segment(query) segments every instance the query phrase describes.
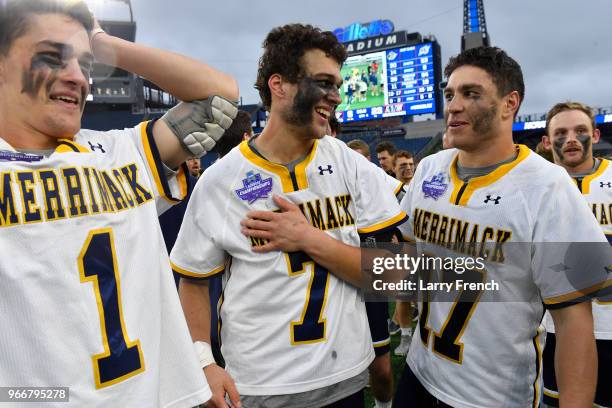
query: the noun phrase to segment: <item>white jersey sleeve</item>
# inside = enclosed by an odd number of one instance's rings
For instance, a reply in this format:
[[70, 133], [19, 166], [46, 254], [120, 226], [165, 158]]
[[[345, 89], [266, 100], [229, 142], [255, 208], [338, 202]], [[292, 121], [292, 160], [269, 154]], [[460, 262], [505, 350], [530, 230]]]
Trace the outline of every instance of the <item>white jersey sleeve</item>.
[[227, 254], [222, 247], [218, 247], [217, 240], [221, 232], [219, 226], [224, 225], [220, 221], [224, 216], [223, 212], [224, 208], [223, 203], [214, 197], [220, 197], [214, 194], [214, 174], [217, 173], [216, 168], [209, 167], [200, 177], [193, 191], [187, 207], [177, 240], [171, 252], [171, 261], [173, 269], [183, 275], [193, 278], [206, 278], [223, 271], [227, 258]]
[[[603, 268], [609, 264], [605, 260], [610, 260], [610, 250], [605, 237], [589, 210], [580, 193], [571, 182], [567, 174], [559, 174], [555, 177], [549, 176], [554, 181], [548, 184], [548, 191], [537, 196], [546, 201], [541, 203], [532, 203], [540, 209], [534, 220], [533, 240], [534, 253], [532, 259], [533, 278], [540, 291], [545, 304], [549, 307], [559, 307], [569, 301], [575, 301], [589, 295], [608, 279], [606, 277], [607, 271]], [[577, 223], [569, 222], [560, 222], [560, 218], [571, 214], [572, 219], [585, 221]], [[592, 252], [592, 256], [584, 256]]]
[[[158, 214], [161, 214], [186, 197], [187, 193], [187, 170], [184, 164], [180, 166], [176, 172], [167, 171], [160, 157], [153, 134], [154, 120], [141, 123], [133, 128], [129, 128], [121, 130], [112, 130], [104, 132], [88, 130], [82, 130], [75, 139], [76, 142], [93, 151], [105, 152], [105, 143], [108, 149], [108, 140], [115, 138], [126, 138], [131, 141], [146, 164], [145, 168], [148, 175], [154, 182], [153, 188]], [[176, 173], [169, 175], [165, 173]]]
[[[601, 163], [598, 169], [592, 174], [578, 180], [572, 179], [576, 185], [574, 190], [585, 199], [586, 207], [591, 211], [608, 241], [612, 242], [612, 188], [612, 167], [607, 159], [601, 159]], [[594, 300], [593, 305], [593, 316], [596, 339], [612, 340], [612, 301], [608, 297]], [[547, 332], [554, 333], [555, 329], [553, 319], [547, 311], [543, 322]], [[592, 257], [580, 259], [577, 261], [581, 267], [585, 267], [592, 261], [602, 258], [594, 254]], [[572, 241], [576, 242], [583, 241], [578, 237], [574, 237], [574, 223], [564, 223], [572, 237]], [[558, 304], [563, 304], [564, 297], [549, 299], [550, 307], [554, 307]]]
[[[357, 226], [359, 234], [368, 234], [385, 230], [390, 226], [395, 226], [405, 218], [406, 214], [398, 208], [396, 196], [402, 186], [401, 182], [389, 176], [379, 167], [375, 166], [360, 154], [351, 149], [347, 149], [344, 153], [349, 155], [348, 161], [355, 164], [355, 179], [349, 179], [349, 183], [355, 182], [351, 187], [354, 192], [357, 215]], [[393, 194], [389, 194], [389, 186], [392, 182], [395, 186]]]

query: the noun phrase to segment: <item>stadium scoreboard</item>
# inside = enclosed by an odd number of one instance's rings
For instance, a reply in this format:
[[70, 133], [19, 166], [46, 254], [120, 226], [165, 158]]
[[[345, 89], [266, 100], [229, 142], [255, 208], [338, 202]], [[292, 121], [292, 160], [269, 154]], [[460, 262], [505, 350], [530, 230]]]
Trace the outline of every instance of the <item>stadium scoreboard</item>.
[[[359, 25], [360, 30], [354, 29], [355, 24], [342, 29], [336, 29], [334, 32], [347, 48], [349, 56], [341, 68], [343, 83], [340, 93], [342, 101], [335, 112], [339, 122], [363, 121], [424, 114], [441, 114], [442, 100], [439, 84], [441, 80], [441, 54], [439, 44], [435, 41], [423, 41], [418, 33], [409, 34], [404, 31], [389, 32], [376, 31], [372, 27], [393, 27], [392, 22], [380, 21]], [[357, 32], [364, 34], [357, 38], [348, 34]], [[367, 35], [371, 30], [372, 36]]]
[[[349, 57], [343, 67], [343, 102], [339, 107], [338, 121], [344, 122], [379, 119], [388, 117], [432, 113], [436, 113], [438, 108], [437, 93], [438, 74], [435, 69], [436, 61], [434, 54], [434, 43], [424, 43], [413, 45], [361, 55]], [[366, 71], [365, 79], [370, 79], [374, 74], [379, 76], [373, 80], [367, 81], [368, 89], [365, 98], [361, 97], [358, 89], [349, 90], [353, 74], [357, 75], [357, 70], [363, 71], [364, 66], [371, 71], [373, 66], [378, 68], [376, 72], [370, 74]], [[361, 76], [353, 82], [360, 83]]]

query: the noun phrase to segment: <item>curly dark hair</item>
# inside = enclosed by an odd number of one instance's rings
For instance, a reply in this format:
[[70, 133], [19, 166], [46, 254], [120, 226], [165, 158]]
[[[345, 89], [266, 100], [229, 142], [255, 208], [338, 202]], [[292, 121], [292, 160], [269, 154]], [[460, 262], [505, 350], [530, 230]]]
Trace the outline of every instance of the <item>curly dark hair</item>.
[[271, 93], [267, 82], [272, 74], [280, 74], [288, 81], [296, 84], [303, 73], [303, 68], [301, 64], [301, 58], [308, 49], [319, 49], [323, 51], [341, 65], [346, 60], [347, 54], [345, 49], [338, 41], [334, 34], [329, 31], [323, 31], [310, 25], [296, 24], [290, 24], [272, 29], [263, 42], [264, 53], [260, 59], [255, 87], [258, 91], [265, 107], [269, 110], [271, 105]]
[[451, 58], [444, 70], [444, 73], [447, 78], [458, 68], [465, 65], [475, 66], [484, 70], [491, 76], [493, 82], [497, 88], [499, 96], [504, 96], [513, 91], [517, 91], [519, 95], [521, 104], [524, 99], [525, 92], [525, 88], [522, 71], [520, 65], [504, 51], [497, 47], [476, 47], [462, 52], [456, 56]]
[[93, 26], [93, 21], [91, 13], [85, 2], [80, 0], [76, 1], [54, 0], [9, 0], [0, 2], [0, 55], [7, 55], [14, 41], [26, 33], [28, 26], [28, 17], [32, 14], [62, 14], [70, 17], [83, 25], [89, 36]]

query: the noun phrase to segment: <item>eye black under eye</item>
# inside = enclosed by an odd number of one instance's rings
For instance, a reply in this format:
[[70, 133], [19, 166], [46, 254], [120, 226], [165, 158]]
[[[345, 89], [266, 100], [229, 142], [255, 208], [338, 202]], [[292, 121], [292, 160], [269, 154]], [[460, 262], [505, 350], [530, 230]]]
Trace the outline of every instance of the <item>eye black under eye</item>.
[[314, 82], [319, 86], [326, 89], [338, 89], [340, 88], [333, 83], [333, 82], [326, 80], [318, 80]]
[[60, 54], [53, 52], [48, 52], [44, 53], [39, 54], [37, 59], [49, 65], [54, 66], [62, 66], [64, 63], [63, 59], [62, 59]]

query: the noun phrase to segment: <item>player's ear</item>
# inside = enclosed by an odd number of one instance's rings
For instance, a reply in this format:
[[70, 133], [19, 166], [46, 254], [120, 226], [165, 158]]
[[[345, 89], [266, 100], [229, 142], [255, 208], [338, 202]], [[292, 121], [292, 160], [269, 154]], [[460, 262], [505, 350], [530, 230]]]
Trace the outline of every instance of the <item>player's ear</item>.
[[517, 91], [512, 91], [504, 98], [505, 100], [503, 107], [502, 117], [505, 118], [509, 117], [514, 118], [515, 112], [519, 109], [520, 103], [520, 97]]
[[548, 150], [549, 150], [553, 147], [552, 146], [550, 139], [548, 135], [543, 135], [541, 140], [542, 142], [543, 147]]
[[268, 86], [271, 92], [271, 94], [281, 98], [285, 96], [286, 92], [285, 87], [286, 83], [280, 74], [272, 74], [268, 80]]
[[600, 133], [599, 129], [595, 129], [593, 133], [593, 138], [592, 143], [595, 144], [599, 142], [600, 138]]

